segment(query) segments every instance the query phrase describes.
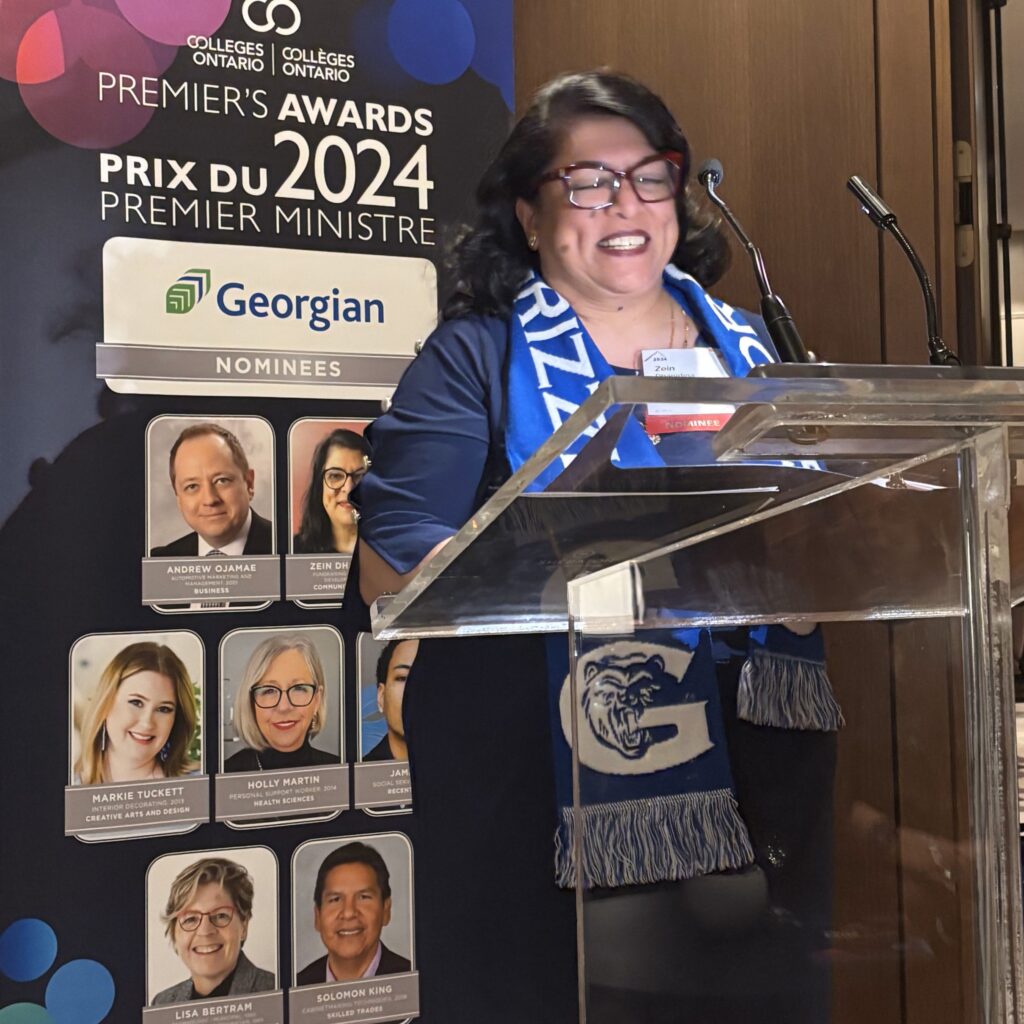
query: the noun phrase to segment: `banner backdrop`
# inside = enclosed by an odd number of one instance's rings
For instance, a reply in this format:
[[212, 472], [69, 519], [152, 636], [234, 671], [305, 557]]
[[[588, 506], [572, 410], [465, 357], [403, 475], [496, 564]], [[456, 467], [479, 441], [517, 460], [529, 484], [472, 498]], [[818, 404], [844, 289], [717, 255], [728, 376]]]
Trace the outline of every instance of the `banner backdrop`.
[[[475, 184], [508, 130], [512, 97], [512, 0], [1, 0], [0, 14], [0, 307], [2, 315], [0, 555], [6, 712], [0, 720], [0, 885], [0, 1019], [67, 1024], [191, 1019], [202, 1012], [226, 1021], [283, 1022], [286, 1008], [324, 1020], [395, 1020], [419, 1012], [415, 946], [430, 942], [431, 923], [415, 915], [416, 812], [380, 819], [353, 808], [352, 771], [361, 744], [357, 636], [342, 629], [338, 607], [356, 527], [346, 498], [364, 463], [363, 431], [433, 325], [444, 292], [443, 245], [467, 213]], [[359, 953], [331, 950], [327, 919], [311, 901], [319, 873], [340, 888], [384, 864], [397, 902], [381, 901], [383, 990], [363, 993], [316, 963], [343, 967]], [[316, 997], [287, 994], [307, 965], [316, 976]]]

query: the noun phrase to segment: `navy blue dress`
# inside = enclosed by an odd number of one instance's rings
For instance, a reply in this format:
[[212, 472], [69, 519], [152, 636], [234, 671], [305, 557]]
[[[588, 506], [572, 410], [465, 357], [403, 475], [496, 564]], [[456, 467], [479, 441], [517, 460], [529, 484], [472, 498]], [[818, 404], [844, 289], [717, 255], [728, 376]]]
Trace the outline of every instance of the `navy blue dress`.
[[[418, 969], [421, 973], [422, 1018], [426, 1023], [567, 1024], [578, 1019], [574, 895], [555, 886], [552, 845], [556, 817], [544, 645], [540, 638], [519, 636], [423, 640], [406, 688], [403, 715], [409, 747], [414, 799]], [[659, 995], [613, 986], [592, 989], [589, 1020], [732, 1024], [753, 1019], [815, 1024], [827, 1020], [828, 984], [817, 948], [827, 925], [830, 888], [831, 782], [834, 764], [834, 737], [754, 727], [735, 717], [735, 692], [744, 643], [720, 643], [719, 677], [728, 743], [738, 797], [772, 904], [742, 935], [710, 934], [685, 908], [700, 898], [700, 881], [665, 884], [652, 912], [649, 887], [609, 896], [620, 900], [639, 895], [640, 916], [625, 913], [626, 932], [608, 937], [622, 955], [640, 962], [661, 959], [667, 941], [674, 951], [666, 968], [674, 974], [673, 991]], [[506, 323], [497, 319], [471, 317], [441, 324], [406, 371], [388, 412], [370, 427], [374, 466], [353, 496], [361, 512], [360, 537], [400, 574], [412, 570], [437, 543], [455, 533], [510, 471], [504, 456]], [[356, 580], [350, 577], [346, 606], [353, 608]], [[676, 437], [679, 444], [701, 444], [707, 439]]]

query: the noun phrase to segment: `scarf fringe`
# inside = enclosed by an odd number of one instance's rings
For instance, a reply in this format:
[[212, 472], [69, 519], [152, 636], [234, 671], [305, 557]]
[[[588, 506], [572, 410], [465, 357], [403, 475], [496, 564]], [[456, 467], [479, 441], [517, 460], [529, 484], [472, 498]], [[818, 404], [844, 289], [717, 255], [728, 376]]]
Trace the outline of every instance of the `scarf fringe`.
[[[755, 859], [747, 830], [739, 813], [735, 797], [727, 788], [709, 791], [584, 806], [581, 811], [584, 831], [581, 847], [584, 887], [611, 887], [690, 878], [749, 865]], [[555, 839], [556, 883], [567, 889], [576, 885], [576, 867], [573, 856], [576, 817], [572, 807], [562, 807]]]
[[737, 699], [737, 714], [740, 719], [759, 725], [798, 730], [838, 731], [845, 723], [823, 663], [757, 649], [749, 655], [741, 671]]

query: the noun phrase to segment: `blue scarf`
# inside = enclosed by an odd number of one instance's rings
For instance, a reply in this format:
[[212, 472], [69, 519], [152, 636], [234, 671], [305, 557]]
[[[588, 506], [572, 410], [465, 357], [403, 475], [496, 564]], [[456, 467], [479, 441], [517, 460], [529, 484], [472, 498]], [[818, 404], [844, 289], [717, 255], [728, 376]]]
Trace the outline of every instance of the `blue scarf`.
[[[587, 638], [577, 665], [577, 725], [580, 768], [582, 885], [615, 886], [683, 878], [741, 867], [753, 861], [752, 847], [736, 801], [721, 717], [711, 633], [706, 629], [650, 631], [633, 638]], [[517, 296], [510, 329], [507, 452], [513, 471], [519, 468], [613, 371], [566, 300], [533, 273]], [[843, 721], [826, 675], [820, 627], [806, 636], [773, 625], [753, 630], [738, 697], [740, 717], [761, 725], [785, 728], [833, 730]], [[695, 279], [670, 265], [664, 272], [664, 289], [699, 324], [703, 340], [716, 348], [733, 376], [745, 376], [753, 366], [778, 361], [774, 352], [737, 310], [707, 294]], [[556, 784], [560, 813], [555, 839], [556, 877], [561, 886], [577, 884], [573, 841], [579, 824], [572, 808], [571, 703], [566, 639], [557, 636], [548, 643], [548, 654]], [[618, 439], [612, 461], [625, 469], [665, 465], [640, 423], [630, 418]], [[551, 483], [605, 422], [602, 416], [528, 487], [539, 492]], [[819, 468], [813, 463], [784, 463]]]
[[726, 745], [710, 635], [707, 629], [646, 631], [641, 637], [587, 639], [577, 663], [577, 705], [573, 708], [565, 638], [552, 638], [548, 650], [553, 742], [557, 799], [560, 811], [555, 838], [556, 881], [567, 888], [576, 883], [574, 848], [577, 818], [573, 811], [571, 741], [573, 713], [576, 717], [582, 831], [580, 849], [585, 886], [616, 886], [685, 878], [741, 867], [754, 861], [750, 840], [737, 806]]
[[[509, 369], [509, 395], [506, 446], [513, 471], [529, 459], [546, 439], [591, 395], [601, 381], [614, 374], [567, 301], [533, 273], [518, 295], [513, 312]], [[739, 312], [705, 292], [696, 279], [669, 265], [663, 274], [664, 287], [701, 329], [702, 338], [718, 349], [732, 376], [745, 377], [752, 367], [778, 361], [777, 356]], [[624, 429], [613, 457], [619, 465], [637, 468], [664, 465], [639, 422], [632, 420]], [[602, 416], [554, 463], [531, 484], [530, 491], [543, 490], [605, 422]], [[811, 467], [817, 463], [795, 463]]]

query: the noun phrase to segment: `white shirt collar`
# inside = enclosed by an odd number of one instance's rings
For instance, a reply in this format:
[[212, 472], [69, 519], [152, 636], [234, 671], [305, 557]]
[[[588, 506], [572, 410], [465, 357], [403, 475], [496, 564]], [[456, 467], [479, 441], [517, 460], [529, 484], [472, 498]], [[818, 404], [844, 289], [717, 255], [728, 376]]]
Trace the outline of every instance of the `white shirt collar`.
[[[242, 556], [245, 546], [252, 523], [252, 512], [250, 507], [242, 529], [238, 536], [229, 543], [215, 548], [226, 557]], [[206, 557], [214, 547], [207, 543], [201, 535], [197, 534], [198, 540], [198, 557]]]

